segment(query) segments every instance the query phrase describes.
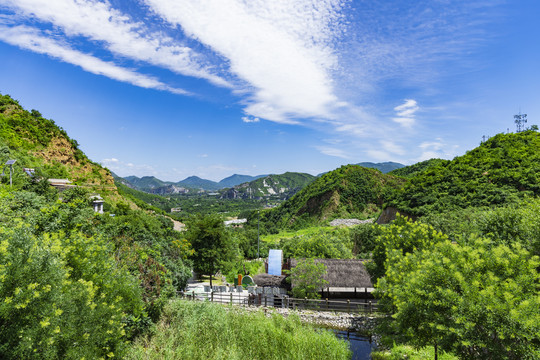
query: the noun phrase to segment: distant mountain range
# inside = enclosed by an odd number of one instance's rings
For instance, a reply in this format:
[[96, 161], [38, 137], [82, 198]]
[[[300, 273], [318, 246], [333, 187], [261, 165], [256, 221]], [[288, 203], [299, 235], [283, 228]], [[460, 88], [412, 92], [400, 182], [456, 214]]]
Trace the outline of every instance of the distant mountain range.
[[240, 184], [256, 180], [267, 175], [262, 175], [254, 176], [234, 174], [217, 182], [205, 179], [195, 176], [191, 176], [183, 180], [176, 182], [164, 181], [152, 176], [136, 177], [138, 176], [129, 176], [122, 178], [117, 177], [118, 180], [125, 185], [134, 189], [150, 193], [158, 194], [165, 195], [163, 194], [186, 193], [202, 190], [209, 191], [215, 191], [226, 188], [230, 188]]
[[[202, 190], [207, 191], [218, 191], [224, 189], [232, 189], [225, 194], [221, 193], [223, 198], [244, 198], [257, 197], [280, 194], [285, 194], [284, 197], [288, 197], [306, 185], [313, 180], [314, 176], [303, 173], [289, 172], [281, 175], [259, 175], [255, 176], [235, 174], [223, 179], [218, 182], [201, 178], [197, 176], [191, 176], [183, 180], [177, 182], [163, 181], [153, 176], [145, 176], [140, 178], [136, 176], [129, 176], [122, 178], [116, 177], [126, 186], [142, 191], [161, 195], [179, 193], [188, 193]], [[363, 162], [355, 165], [364, 167], [377, 169], [384, 173], [405, 167], [405, 165], [393, 162], [374, 163], [370, 162]], [[237, 187], [240, 185], [250, 183], [262, 178], [268, 178], [263, 182]], [[320, 176], [325, 173], [317, 175]]]

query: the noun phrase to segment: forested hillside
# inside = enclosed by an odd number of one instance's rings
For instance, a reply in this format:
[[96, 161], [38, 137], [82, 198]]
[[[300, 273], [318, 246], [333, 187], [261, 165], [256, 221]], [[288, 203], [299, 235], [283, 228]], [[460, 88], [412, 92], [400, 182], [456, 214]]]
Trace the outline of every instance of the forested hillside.
[[420, 173], [423, 172], [429, 168], [440, 165], [443, 165], [449, 162], [449, 160], [438, 159], [434, 158], [416, 163], [415, 164], [396, 169], [389, 172], [390, 174], [407, 178], [411, 178]]
[[67, 178], [75, 184], [99, 191], [104, 191], [113, 194], [116, 190], [112, 176], [108, 170], [89, 160], [79, 148], [76, 140], [70, 138], [64, 130], [56, 125], [53, 120], [44, 119], [38, 110], [27, 111], [22, 108], [19, 103], [8, 95], [0, 95], [0, 160], [3, 165], [7, 159], [15, 159], [13, 179], [14, 183], [23, 183], [28, 181], [28, 175], [23, 172], [22, 168], [34, 168], [43, 176], [47, 178]]
[[[442, 161], [432, 160], [428, 163], [419, 165], [429, 165], [412, 176], [405, 186], [389, 201], [389, 205], [413, 215], [424, 215], [467, 207], [498, 206], [514, 202], [521, 198], [540, 195], [540, 138], [537, 132], [530, 130], [514, 134], [499, 134], [489, 139], [478, 147], [451, 161]], [[394, 174], [399, 174], [405, 170], [395, 170]]]
[[377, 214], [390, 194], [400, 187], [406, 181], [400, 178], [384, 174], [377, 170], [362, 167], [355, 165], [347, 165], [323, 175], [315, 180], [278, 208], [269, 210], [261, 214], [261, 220], [268, 229], [276, 228], [300, 228], [309, 224], [313, 224], [333, 218], [344, 217], [352, 217], [367, 218]]
[[[41, 358], [101, 358], [120, 357], [131, 339], [159, 318], [163, 306], [176, 290], [182, 289], [190, 275], [190, 247], [180, 232], [175, 231], [171, 219], [155, 213], [156, 209], [135, 198], [119, 194], [109, 171], [90, 161], [73, 140], [51, 120], [45, 119], [35, 110], [27, 111], [7, 95], [0, 97], [0, 159], [4, 164], [7, 159], [16, 160], [13, 170], [13, 186], [9, 185], [9, 176], [3, 177], [0, 187], [0, 321], [0, 358], [12, 359]], [[60, 193], [48, 183], [47, 178], [68, 178], [76, 186]], [[94, 212], [91, 201], [97, 193], [105, 198], [105, 215]], [[30, 176], [22, 168], [32, 168], [36, 171]], [[144, 210], [138, 209], [135, 203], [139, 204]]]

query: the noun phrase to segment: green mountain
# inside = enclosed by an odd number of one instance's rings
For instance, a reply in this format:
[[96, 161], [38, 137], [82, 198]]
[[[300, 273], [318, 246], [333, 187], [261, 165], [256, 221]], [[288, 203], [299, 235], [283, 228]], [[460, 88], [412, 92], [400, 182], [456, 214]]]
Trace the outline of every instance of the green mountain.
[[232, 199], [242, 198], [243, 199], [260, 199], [264, 198], [279, 199], [283, 200], [289, 198], [316, 178], [312, 175], [304, 173], [288, 172], [280, 175], [268, 175], [257, 179], [250, 182], [241, 184], [221, 191], [221, 198]]
[[377, 163], [367, 162], [364, 162], [356, 164], [357, 165], [368, 168], [372, 168], [380, 170], [383, 173], [388, 173], [394, 170], [399, 169], [404, 167], [406, 165], [400, 164], [402, 163], [390, 162]]
[[219, 182], [220, 187], [223, 188], [230, 188], [244, 183], [253, 181], [265, 176], [267, 175], [261, 175], [255, 176], [243, 175], [235, 174], [233, 175], [223, 179]]
[[175, 185], [181, 186], [198, 189], [209, 190], [216, 190], [220, 189], [220, 185], [216, 182], [209, 180], [203, 179], [199, 177], [195, 176], [191, 176], [189, 177], [176, 183]]
[[449, 162], [449, 160], [446, 160], [434, 158], [432, 159], [426, 160], [412, 165], [399, 168], [390, 171], [390, 174], [407, 178], [411, 178], [420, 173], [431, 167], [437, 166], [439, 165], [443, 165]]
[[402, 211], [417, 216], [470, 207], [499, 206], [515, 202], [527, 196], [540, 196], [540, 133], [530, 130], [514, 134], [498, 134], [471, 151], [450, 161], [439, 161], [434, 163], [412, 176], [405, 186], [389, 201], [390, 205]]
[[317, 178], [291, 198], [278, 207], [261, 213], [261, 220], [267, 228], [281, 227], [286, 228], [300, 228], [304, 226], [339, 217], [372, 217], [380, 211], [386, 199], [397, 189], [401, 187], [405, 180], [388, 174], [384, 174], [377, 170], [356, 165], [347, 165], [325, 174]]
[[143, 191], [149, 192], [149, 190], [165, 186], [171, 183], [170, 182], [166, 182], [159, 179], [153, 176], [145, 176], [140, 178], [136, 176], [129, 176], [124, 178], [126, 180], [136, 189]]

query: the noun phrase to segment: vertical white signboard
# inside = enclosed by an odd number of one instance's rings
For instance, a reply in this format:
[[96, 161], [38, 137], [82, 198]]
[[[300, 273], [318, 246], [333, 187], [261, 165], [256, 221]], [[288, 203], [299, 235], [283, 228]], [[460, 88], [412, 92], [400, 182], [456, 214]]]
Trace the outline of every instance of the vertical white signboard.
[[272, 249], [270, 251], [269, 249], [268, 266], [268, 274], [272, 275], [276, 275], [280, 276], [281, 275], [282, 267], [282, 250], [278, 250]]

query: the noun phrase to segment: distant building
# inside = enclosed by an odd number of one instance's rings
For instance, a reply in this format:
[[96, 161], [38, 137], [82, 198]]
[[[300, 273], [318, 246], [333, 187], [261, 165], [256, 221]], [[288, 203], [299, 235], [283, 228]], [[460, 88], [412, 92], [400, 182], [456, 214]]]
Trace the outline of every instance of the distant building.
[[70, 181], [67, 179], [48, 179], [49, 184], [54, 187], [59, 191], [63, 191], [67, 189], [76, 187], [76, 185], [71, 185], [71, 181]]
[[229, 226], [238, 227], [244, 226], [242, 225], [247, 222], [247, 219], [234, 219], [230, 220], [224, 221], [225, 226]]
[[182, 208], [180, 207], [176, 207], [178, 208], [171, 208], [170, 212], [172, 213], [177, 212], [181, 212], [182, 210]]

